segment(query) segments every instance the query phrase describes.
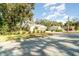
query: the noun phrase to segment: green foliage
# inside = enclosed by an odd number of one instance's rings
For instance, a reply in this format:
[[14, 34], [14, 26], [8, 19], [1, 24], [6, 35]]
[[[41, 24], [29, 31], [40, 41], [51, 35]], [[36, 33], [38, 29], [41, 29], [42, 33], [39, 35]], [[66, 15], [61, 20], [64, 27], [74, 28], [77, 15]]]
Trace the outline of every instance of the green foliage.
[[68, 20], [64, 25], [64, 26], [69, 27], [74, 26], [75, 28], [73, 29], [78, 30], [79, 26], [79, 19], [77, 18], [71, 18], [73, 19], [68, 18], [67, 20]]
[[47, 26], [48, 27], [52, 25], [52, 21], [44, 19], [40, 19], [42, 20], [36, 21], [37, 24], [41, 24]]
[[2, 32], [6, 31], [4, 32], [9, 31], [14, 31], [18, 28], [16, 28], [16, 24], [23, 21], [24, 20], [30, 20], [31, 22], [33, 14], [32, 11], [33, 8], [34, 10], [34, 4], [30, 3], [32, 4], [26, 3], [27, 4], [23, 3], [3, 3], [1, 4], [0, 5], [0, 31], [4, 31]]
[[74, 26], [76, 24], [72, 21], [67, 21], [65, 24], [65, 26], [71, 25], [69, 26]]
[[62, 26], [62, 22], [50, 21], [51, 20], [42, 19], [38, 21], [36, 21], [37, 24], [41, 24], [47, 26], [47, 27], [54, 26]]
[[57, 32], [62, 32], [62, 30], [54, 30]]

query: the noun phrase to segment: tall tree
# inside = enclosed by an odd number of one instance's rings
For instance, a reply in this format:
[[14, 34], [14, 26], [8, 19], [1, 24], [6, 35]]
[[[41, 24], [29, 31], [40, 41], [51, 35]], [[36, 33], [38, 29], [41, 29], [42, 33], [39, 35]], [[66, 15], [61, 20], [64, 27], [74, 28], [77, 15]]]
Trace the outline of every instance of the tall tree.
[[15, 3], [5, 3], [7, 4], [4, 3], [2, 4], [0, 4], [0, 16], [3, 22], [4, 23], [8, 24], [8, 25], [9, 30], [14, 30], [17, 23], [22, 21], [25, 20], [30, 20], [31, 22], [33, 14], [32, 9], [34, 9], [34, 4], [30, 3], [17, 3], [19, 4]]

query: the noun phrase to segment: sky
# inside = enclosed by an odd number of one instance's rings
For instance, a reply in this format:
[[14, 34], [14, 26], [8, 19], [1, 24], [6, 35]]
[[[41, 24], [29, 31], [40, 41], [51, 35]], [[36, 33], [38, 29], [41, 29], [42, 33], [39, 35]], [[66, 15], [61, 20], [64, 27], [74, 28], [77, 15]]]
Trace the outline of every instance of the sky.
[[42, 19], [46, 19], [54, 21], [63, 22], [67, 21], [67, 19], [69, 16], [72, 20], [73, 17], [78, 17], [79, 19], [79, 3], [51, 3], [53, 4], [49, 3], [50, 4], [46, 3], [47, 4], [43, 3], [38, 3], [36, 4], [35, 5], [35, 9], [33, 11], [34, 15], [33, 19], [34, 17], [34, 20]]

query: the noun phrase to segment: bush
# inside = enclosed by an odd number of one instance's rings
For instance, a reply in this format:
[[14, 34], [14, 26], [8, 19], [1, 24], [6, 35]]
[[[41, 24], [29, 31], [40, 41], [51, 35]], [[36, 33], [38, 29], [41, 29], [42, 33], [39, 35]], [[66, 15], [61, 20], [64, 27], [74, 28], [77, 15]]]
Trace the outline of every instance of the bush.
[[62, 30], [54, 30], [57, 32], [62, 32]]

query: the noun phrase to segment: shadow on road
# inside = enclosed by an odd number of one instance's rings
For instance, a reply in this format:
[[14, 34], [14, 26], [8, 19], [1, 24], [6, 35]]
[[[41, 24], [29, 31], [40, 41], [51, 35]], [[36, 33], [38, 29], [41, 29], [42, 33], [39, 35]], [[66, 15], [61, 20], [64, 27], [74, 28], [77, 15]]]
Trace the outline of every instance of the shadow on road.
[[63, 37], [74, 38], [79, 38], [79, 33], [73, 33], [75, 34], [71, 33], [66, 33], [68, 34], [62, 34], [58, 36]]
[[16, 46], [10, 49], [4, 49], [3, 46], [0, 46], [0, 55], [9, 56], [10, 56], [13, 55], [11, 56], [15, 55], [28, 56], [49, 56], [53, 55], [51, 56], [56, 55], [56, 56], [59, 55], [69, 55], [74, 56], [79, 55], [79, 40], [62, 40], [46, 37], [48, 38], [37, 37], [39, 38], [31, 38], [30, 40], [18, 41], [19, 44], [20, 42], [19, 46], [21, 47], [18, 47]]

